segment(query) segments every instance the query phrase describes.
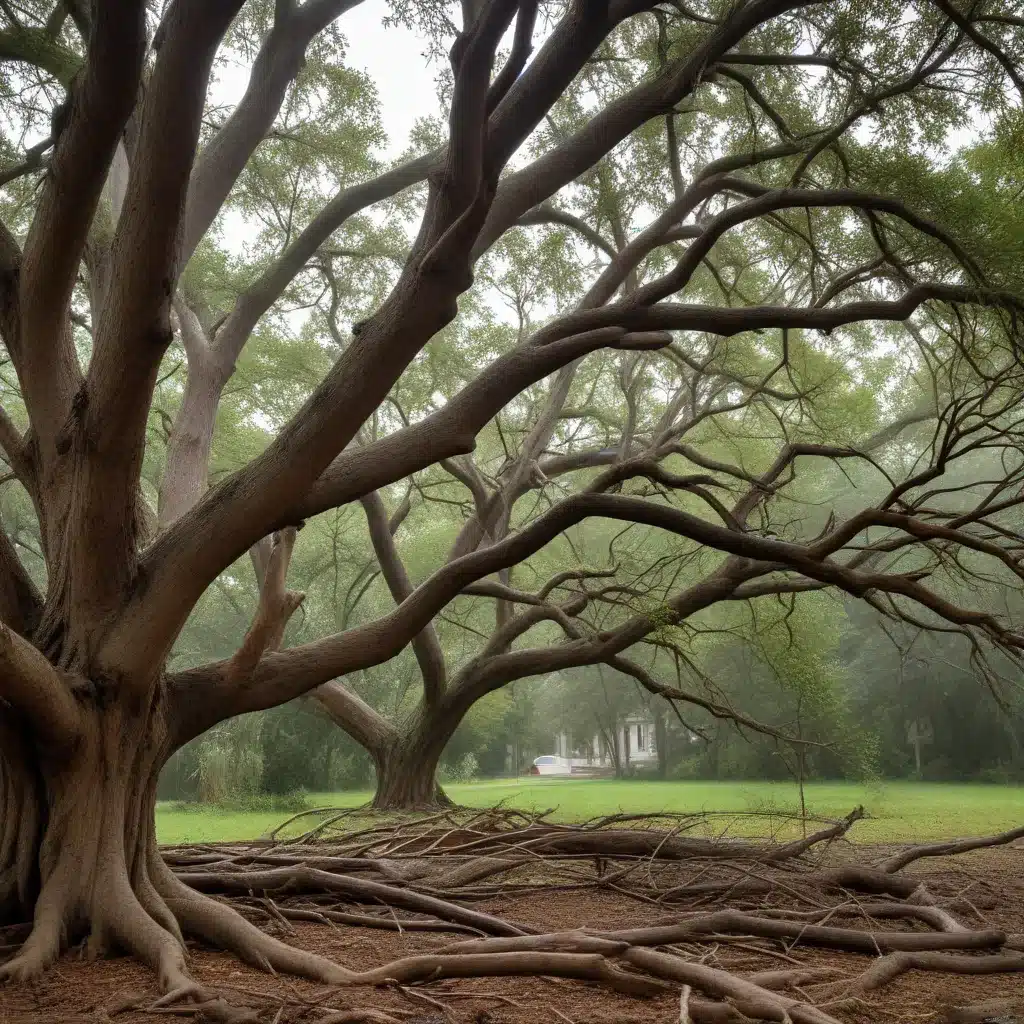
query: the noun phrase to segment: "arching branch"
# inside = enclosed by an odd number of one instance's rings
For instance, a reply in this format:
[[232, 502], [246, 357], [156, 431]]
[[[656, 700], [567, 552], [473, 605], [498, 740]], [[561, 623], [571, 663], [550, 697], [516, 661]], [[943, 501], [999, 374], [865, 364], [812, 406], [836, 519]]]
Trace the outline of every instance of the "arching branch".
[[542, 203], [520, 216], [516, 223], [520, 226], [528, 226], [546, 224], [555, 224], [570, 228], [596, 249], [603, 252], [614, 259], [618, 253], [615, 247], [582, 219], [570, 213], [558, 209], [549, 203]]
[[[836, 530], [811, 543], [799, 544], [716, 525], [679, 509], [633, 498], [600, 494], [581, 494], [566, 499], [517, 534], [448, 563], [416, 589], [391, 615], [366, 625], [267, 660], [260, 673], [240, 688], [216, 684], [222, 670], [215, 666], [182, 677], [181, 685], [207, 687], [209, 709], [219, 706], [221, 714], [233, 714], [281, 702], [331, 678], [392, 657], [449, 601], [470, 583], [524, 559], [576, 522], [593, 515], [667, 530], [730, 556], [718, 570], [675, 600], [673, 615], [684, 617], [718, 600], [728, 599], [741, 583], [782, 569], [860, 597], [878, 591], [905, 598], [924, 607], [947, 622], [976, 629], [1010, 650], [1024, 650], [1024, 638], [989, 613], [964, 609], [927, 587], [914, 575], [855, 569], [834, 560], [837, 544]], [[507, 677], [512, 659], [519, 676], [554, 670], [564, 658], [580, 654], [571, 644], [590, 644], [586, 657], [598, 662], [620, 653], [655, 627], [652, 619], [640, 615], [610, 635], [599, 637], [596, 643], [582, 638], [558, 649], [512, 652], [487, 659], [478, 676], [489, 686]]]
[[285, 98], [287, 89], [301, 69], [307, 45], [329, 24], [363, 0], [308, 0], [301, 5], [277, 4], [273, 25], [254, 60], [246, 91], [231, 114], [200, 154], [190, 177], [182, 243], [182, 261], [187, 261], [219, 212], [231, 189], [252, 153], [269, 132]]
[[[411, 596], [414, 589], [396, 546], [384, 505], [379, 493], [375, 491], [360, 500], [366, 516], [372, 545], [388, 588], [395, 603], [400, 604]], [[446, 682], [445, 658], [433, 626], [429, 624], [412, 639], [412, 646], [422, 675], [425, 699], [428, 705], [435, 705], [443, 693]]]
[[246, 678], [255, 668], [265, 653], [278, 650], [289, 620], [306, 595], [286, 589], [287, 574], [297, 534], [296, 528], [288, 528], [275, 535], [266, 565], [262, 575], [258, 607], [253, 621], [239, 649], [228, 663], [225, 672], [230, 679], [237, 680]]

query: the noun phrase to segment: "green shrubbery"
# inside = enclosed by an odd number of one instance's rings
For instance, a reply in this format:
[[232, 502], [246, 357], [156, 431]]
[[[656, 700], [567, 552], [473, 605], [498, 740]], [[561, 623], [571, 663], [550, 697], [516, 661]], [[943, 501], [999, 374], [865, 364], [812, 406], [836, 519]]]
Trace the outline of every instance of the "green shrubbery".
[[275, 794], [255, 793], [244, 795], [229, 796], [216, 800], [171, 801], [165, 809], [172, 812], [200, 812], [208, 810], [211, 806], [220, 811], [289, 814], [309, 809], [310, 805], [308, 796], [303, 790], [285, 794]]
[[439, 771], [440, 779], [443, 783], [470, 783], [479, 777], [479, 763], [476, 755], [470, 752], [465, 754], [453, 764], [449, 763], [443, 764]]

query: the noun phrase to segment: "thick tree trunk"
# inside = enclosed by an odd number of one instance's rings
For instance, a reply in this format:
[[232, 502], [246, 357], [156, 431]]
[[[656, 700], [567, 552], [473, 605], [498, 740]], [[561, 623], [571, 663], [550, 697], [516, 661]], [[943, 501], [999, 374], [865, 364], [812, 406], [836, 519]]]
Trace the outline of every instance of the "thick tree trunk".
[[180, 928], [149, 871], [149, 853], [155, 848], [154, 817], [156, 780], [169, 751], [162, 715], [147, 708], [135, 712], [118, 703], [93, 699], [91, 708], [83, 707], [82, 729], [72, 754], [57, 759], [38, 753], [25, 760], [26, 750], [9, 749], [10, 730], [5, 730], [4, 759], [5, 801], [3, 849], [5, 871], [10, 872], [6, 913], [9, 918], [33, 917], [33, 929], [18, 955], [0, 969], [2, 975], [18, 979], [34, 976], [58, 955], [65, 944], [87, 939], [87, 951], [94, 954], [114, 947], [134, 952], [159, 971], [162, 985], [170, 991], [187, 983]]
[[424, 759], [410, 758], [403, 750], [392, 750], [375, 760], [377, 772], [377, 786], [372, 805], [375, 810], [400, 811], [428, 810], [455, 806], [436, 779], [437, 757], [430, 764]]
[[429, 708], [422, 706], [405, 730], [401, 732], [339, 680], [317, 688], [312, 695], [331, 719], [371, 755], [376, 769], [376, 791], [371, 807], [382, 810], [413, 810], [453, 806], [436, 780], [439, 760], [462, 715], [439, 704]]
[[373, 809], [411, 811], [455, 806], [437, 781], [437, 772], [440, 758], [453, 730], [439, 715], [419, 715], [414, 725], [400, 739], [391, 742], [372, 753], [376, 769], [377, 785], [372, 805]]
[[200, 987], [189, 977], [183, 933], [233, 951], [247, 962], [337, 985], [348, 976], [342, 967], [269, 937], [229, 908], [188, 888], [167, 869], [157, 849], [154, 818], [157, 777], [172, 750], [158, 695], [150, 707], [132, 708], [125, 703], [102, 700], [98, 686], [82, 708], [82, 729], [73, 751], [61, 751], [58, 758], [30, 748], [6, 713], [0, 727], [0, 921], [18, 923], [31, 919], [32, 928], [19, 953], [0, 967], [0, 979], [25, 980], [38, 976], [65, 948], [83, 941], [86, 954], [94, 957], [111, 949], [134, 955], [157, 972], [161, 991], [173, 999], [200, 995]]

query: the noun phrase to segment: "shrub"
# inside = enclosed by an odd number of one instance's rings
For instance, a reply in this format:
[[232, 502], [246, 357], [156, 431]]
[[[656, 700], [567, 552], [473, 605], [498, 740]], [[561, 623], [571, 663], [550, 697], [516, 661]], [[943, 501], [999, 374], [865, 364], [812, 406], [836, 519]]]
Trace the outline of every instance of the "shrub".
[[300, 790], [285, 794], [266, 794], [256, 793], [227, 795], [217, 800], [177, 801], [170, 803], [168, 809], [174, 812], [205, 812], [212, 806], [220, 810], [238, 812], [277, 813], [288, 814], [309, 809], [308, 795], [303, 791]]
[[469, 783], [478, 777], [479, 765], [477, 757], [472, 753], [465, 753], [454, 765], [444, 765], [439, 772], [442, 782], [457, 783]]

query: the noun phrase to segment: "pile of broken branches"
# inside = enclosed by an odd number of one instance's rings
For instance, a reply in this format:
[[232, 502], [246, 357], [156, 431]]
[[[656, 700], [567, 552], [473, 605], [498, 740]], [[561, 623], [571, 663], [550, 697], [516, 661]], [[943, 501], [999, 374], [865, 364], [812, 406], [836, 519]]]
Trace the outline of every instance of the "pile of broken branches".
[[[702, 1024], [765, 1020], [812, 1024], [837, 1024], [848, 1010], [880, 998], [886, 986], [909, 970], [971, 974], [1024, 973], [1024, 936], [989, 926], [977, 904], [963, 894], [934, 892], [927, 881], [904, 872], [917, 861], [1000, 845], [1024, 837], [1024, 827], [992, 837], [891, 850], [869, 865], [839, 846], [862, 813], [860, 807], [844, 818], [790, 840], [757, 841], [713, 836], [713, 815], [616, 815], [573, 826], [498, 808], [472, 814], [452, 812], [353, 830], [345, 812], [325, 816], [298, 838], [282, 839], [280, 830], [260, 842], [166, 848], [164, 858], [179, 879], [198, 891], [229, 900], [266, 931], [289, 932], [300, 922], [454, 934], [453, 942], [348, 976], [346, 985], [420, 987], [453, 978], [537, 975], [583, 980], [638, 998], [678, 998], [681, 1020]], [[531, 894], [600, 891], [614, 892], [643, 906], [643, 927], [549, 931], [477, 909], [481, 903]], [[300, 1019], [322, 1023], [363, 1020], [386, 1024], [410, 1018], [375, 1009], [341, 1009], [330, 1004], [334, 986], [320, 999], [304, 1002]], [[802, 962], [797, 954], [818, 948], [871, 957], [853, 968]], [[285, 1020], [285, 1003], [270, 1007], [251, 996], [246, 1019]], [[781, 961], [778, 969], [742, 969], [752, 954]], [[439, 999], [421, 996], [444, 1011]]]

